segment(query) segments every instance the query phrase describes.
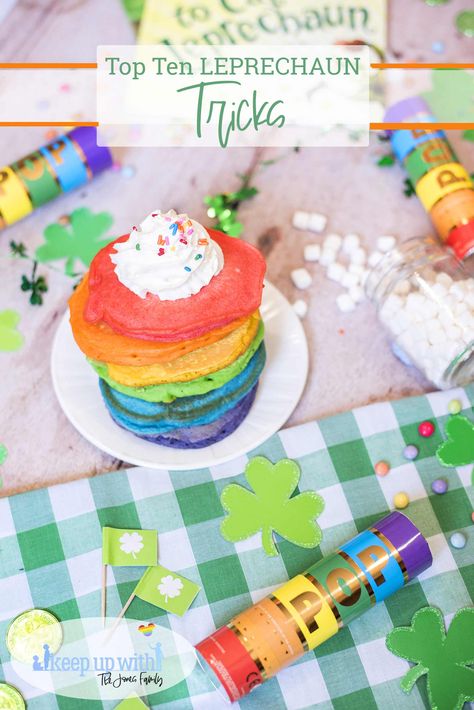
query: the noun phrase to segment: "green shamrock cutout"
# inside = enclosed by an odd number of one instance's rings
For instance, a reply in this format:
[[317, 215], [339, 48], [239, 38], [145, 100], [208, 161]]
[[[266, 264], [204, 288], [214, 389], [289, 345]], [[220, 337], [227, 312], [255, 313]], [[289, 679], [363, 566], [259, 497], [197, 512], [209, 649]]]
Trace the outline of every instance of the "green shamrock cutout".
[[1, 443], [0, 444], [0, 465], [4, 464], [8, 456], [8, 451], [5, 445]]
[[401, 681], [401, 688], [405, 693], [409, 693], [418, 679], [423, 675], [427, 674], [427, 687], [430, 704], [433, 710], [460, 710], [466, 702], [474, 700], [474, 669], [467, 667], [474, 663], [474, 608], [465, 608], [457, 611], [446, 634], [443, 617], [439, 610], [433, 607], [425, 607], [415, 613], [410, 627], [395, 628], [387, 635], [386, 644], [389, 651], [396, 655], [416, 664], [409, 669]]
[[448, 439], [439, 446], [436, 452], [437, 457], [441, 464], [445, 466], [451, 467], [468, 465], [474, 462], [474, 425], [467, 417], [457, 415], [450, 417], [447, 423], [445, 429]]
[[41, 263], [66, 259], [66, 275], [74, 276], [76, 260], [80, 260], [84, 266], [88, 267], [96, 253], [110, 242], [112, 238], [100, 239], [110, 228], [113, 222], [112, 216], [106, 212], [94, 214], [87, 208], [78, 208], [69, 215], [69, 224], [64, 225], [57, 223], [49, 225], [44, 231], [45, 242], [36, 251], [36, 259]]
[[0, 351], [16, 351], [22, 347], [24, 340], [23, 335], [16, 329], [20, 320], [20, 315], [14, 310], [9, 309], [0, 312]]
[[314, 519], [322, 513], [324, 506], [323, 498], [314, 491], [306, 491], [291, 498], [300, 478], [300, 471], [297, 463], [289, 459], [282, 459], [274, 465], [264, 457], [256, 456], [248, 463], [245, 470], [245, 476], [254, 493], [239, 484], [228, 484], [221, 493], [221, 502], [224, 509], [228, 514], [221, 523], [221, 533], [228, 542], [241, 541], [261, 531], [263, 548], [267, 555], [272, 556], [279, 554], [273, 538], [273, 532], [301, 547], [313, 548], [319, 544], [322, 538], [322, 532]]
[[474, 77], [466, 70], [454, 70], [434, 69], [431, 76], [432, 89], [422, 94], [423, 98], [428, 102], [438, 121], [451, 121], [470, 122], [474, 121], [474, 106], [472, 99], [474, 92]]

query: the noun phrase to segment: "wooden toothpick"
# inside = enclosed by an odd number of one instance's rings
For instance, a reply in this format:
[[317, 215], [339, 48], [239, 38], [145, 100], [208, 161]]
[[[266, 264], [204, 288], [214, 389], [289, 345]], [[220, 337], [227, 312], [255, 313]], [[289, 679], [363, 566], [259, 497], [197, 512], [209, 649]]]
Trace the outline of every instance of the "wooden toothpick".
[[107, 565], [103, 563], [102, 570], [102, 578], [101, 601], [101, 614], [103, 626], [105, 627], [106, 619], [106, 596], [107, 574]]
[[133, 591], [122, 609], [119, 614], [110, 630], [105, 640], [105, 644], [109, 641], [113, 634], [116, 630], [120, 622], [131, 603], [135, 597], [135, 591]]

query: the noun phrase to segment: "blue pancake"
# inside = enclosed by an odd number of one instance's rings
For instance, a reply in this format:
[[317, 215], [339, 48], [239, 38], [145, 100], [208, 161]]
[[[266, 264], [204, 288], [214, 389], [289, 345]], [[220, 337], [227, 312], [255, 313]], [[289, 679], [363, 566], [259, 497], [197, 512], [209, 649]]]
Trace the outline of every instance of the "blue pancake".
[[153, 403], [126, 395], [110, 387], [104, 380], [100, 379], [100, 389], [107, 408], [112, 417], [119, 425], [137, 435], [153, 437], [186, 427], [199, 427], [207, 425], [219, 419], [240, 402], [256, 384], [264, 367], [266, 356], [264, 344], [262, 343], [243, 371], [238, 375], [221, 387], [202, 395], [179, 398], [171, 403]]
[[229, 410], [221, 417], [210, 424], [201, 426], [189, 427], [178, 429], [163, 435], [150, 436], [146, 435], [139, 437], [152, 442], [164, 446], [180, 449], [194, 449], [203, 448], [212, 445], [225, 438], [235, 431], [247, 415], [255, 399], [258, 382], [250, 391], [236, 406]]

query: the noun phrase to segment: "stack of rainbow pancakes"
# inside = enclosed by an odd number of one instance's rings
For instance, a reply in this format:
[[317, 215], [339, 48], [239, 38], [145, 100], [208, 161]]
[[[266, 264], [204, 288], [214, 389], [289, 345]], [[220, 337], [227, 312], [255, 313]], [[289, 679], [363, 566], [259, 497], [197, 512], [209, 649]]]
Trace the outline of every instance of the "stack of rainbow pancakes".
[[259, 311], [262, 296], [265, 262], [260, 252], [247, 243], [214, 230], [208, 230], [188, 216], [171, 211], [155, 211], [128, 234], [118, 238], [97, 254], [88, 272], [70, 300], [71, 325], [75, 340], [99, 376], [100, 389], [108, 411], [118, 425], [141, 438], [166, 446], [178, 448], [201, 448], [222, 440], [238, 427], [251, 409], [265, 361], [263, 326]]

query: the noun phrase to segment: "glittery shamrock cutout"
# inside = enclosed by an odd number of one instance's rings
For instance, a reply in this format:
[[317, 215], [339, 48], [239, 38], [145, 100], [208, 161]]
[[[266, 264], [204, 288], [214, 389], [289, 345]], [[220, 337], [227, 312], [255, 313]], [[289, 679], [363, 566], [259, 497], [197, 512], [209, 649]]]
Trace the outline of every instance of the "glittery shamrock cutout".
[[282, 459], [274, 465], [264, 457], [258, 456], [248, 462], [245, 471], [245, 476], [254, 493], [241, 485], [231, 484], [225, 487], [221, 495], [221, 503], [228, 514], [221, 523], [221, 533], [226, 540], [234, 543], [262, 531], [262, 542], [265, 553], [270, 556], [278, 555], [278, 551], [273, 538], [273, 532], [301, 547], [313, 548], [319, 544], [322, 538], [322, 531], [314, 520], [324, 510], [324, 501], [315, 491], [306, 491], [290, 498], [298, 484], [300, 473], [297, 463], [289, 459]]
[[443, 616], [439, 610], [433, 607], [425, 607], [415, 613], [410, 627], [396, 628], [387, 635], [386, 644], [389, 651], [415, 664], [405, 675], [401, 681], [401, 687], [404, 692], [409, 693], [418, 679], [423, 675], [427, 674], [427, 687], [430, 704], [433, 710], [460, 710], [464, 703], [474, 699], [474, 669], [467, 667], [474, 663], [474, 608], [459, 609], [452, 620], [448, 632], [445, 632]]
[[69, 215], [69, 223], [64, 224], [56, 223], [49, 225], [44, 231], [45, 243], [36, 250], [36, 259], [41, 262], [47, 262], [66, 259], [66, 274], [72, 276], [75, 272], [75, 266], [76, 260], [81, 261], [84, 266], [88, 267], [96, 253], [110, 242], [112, 238], [100, 239], [110, 228], [113, 222], [112, 216], [106, 212], [94, 214], [87, 208], [78, 208]]
[[1, 443], [0, 444], [0, 465], [4, 464], [8, 456], [8, 451], [5, 445]]
[[432, 71], [431, 81], [432, 85], [431, 91], [421, 94], [428, 103], [437, 119], [440, 123], [444, 121], [474, 122], [474, 104], [471, 99], [474, 94], [474, 77], [468, 72], [464, 70], [449, 70], [439, 69]]
[[461, 415], [449, 417], [445, 429], [448, 439], [439, 446], [436, 452], [437, 457], [442, 465], [450, 467], [462, 466], [474, 463], [474, 424], [467, 418]]
[[14, 351], [20, 349], [23, 344], [24, 340], [22, 334], [16, 329], [20, 320], [20, 315], [14, 310], [9, 309], [0, 312], [0, 351]]

